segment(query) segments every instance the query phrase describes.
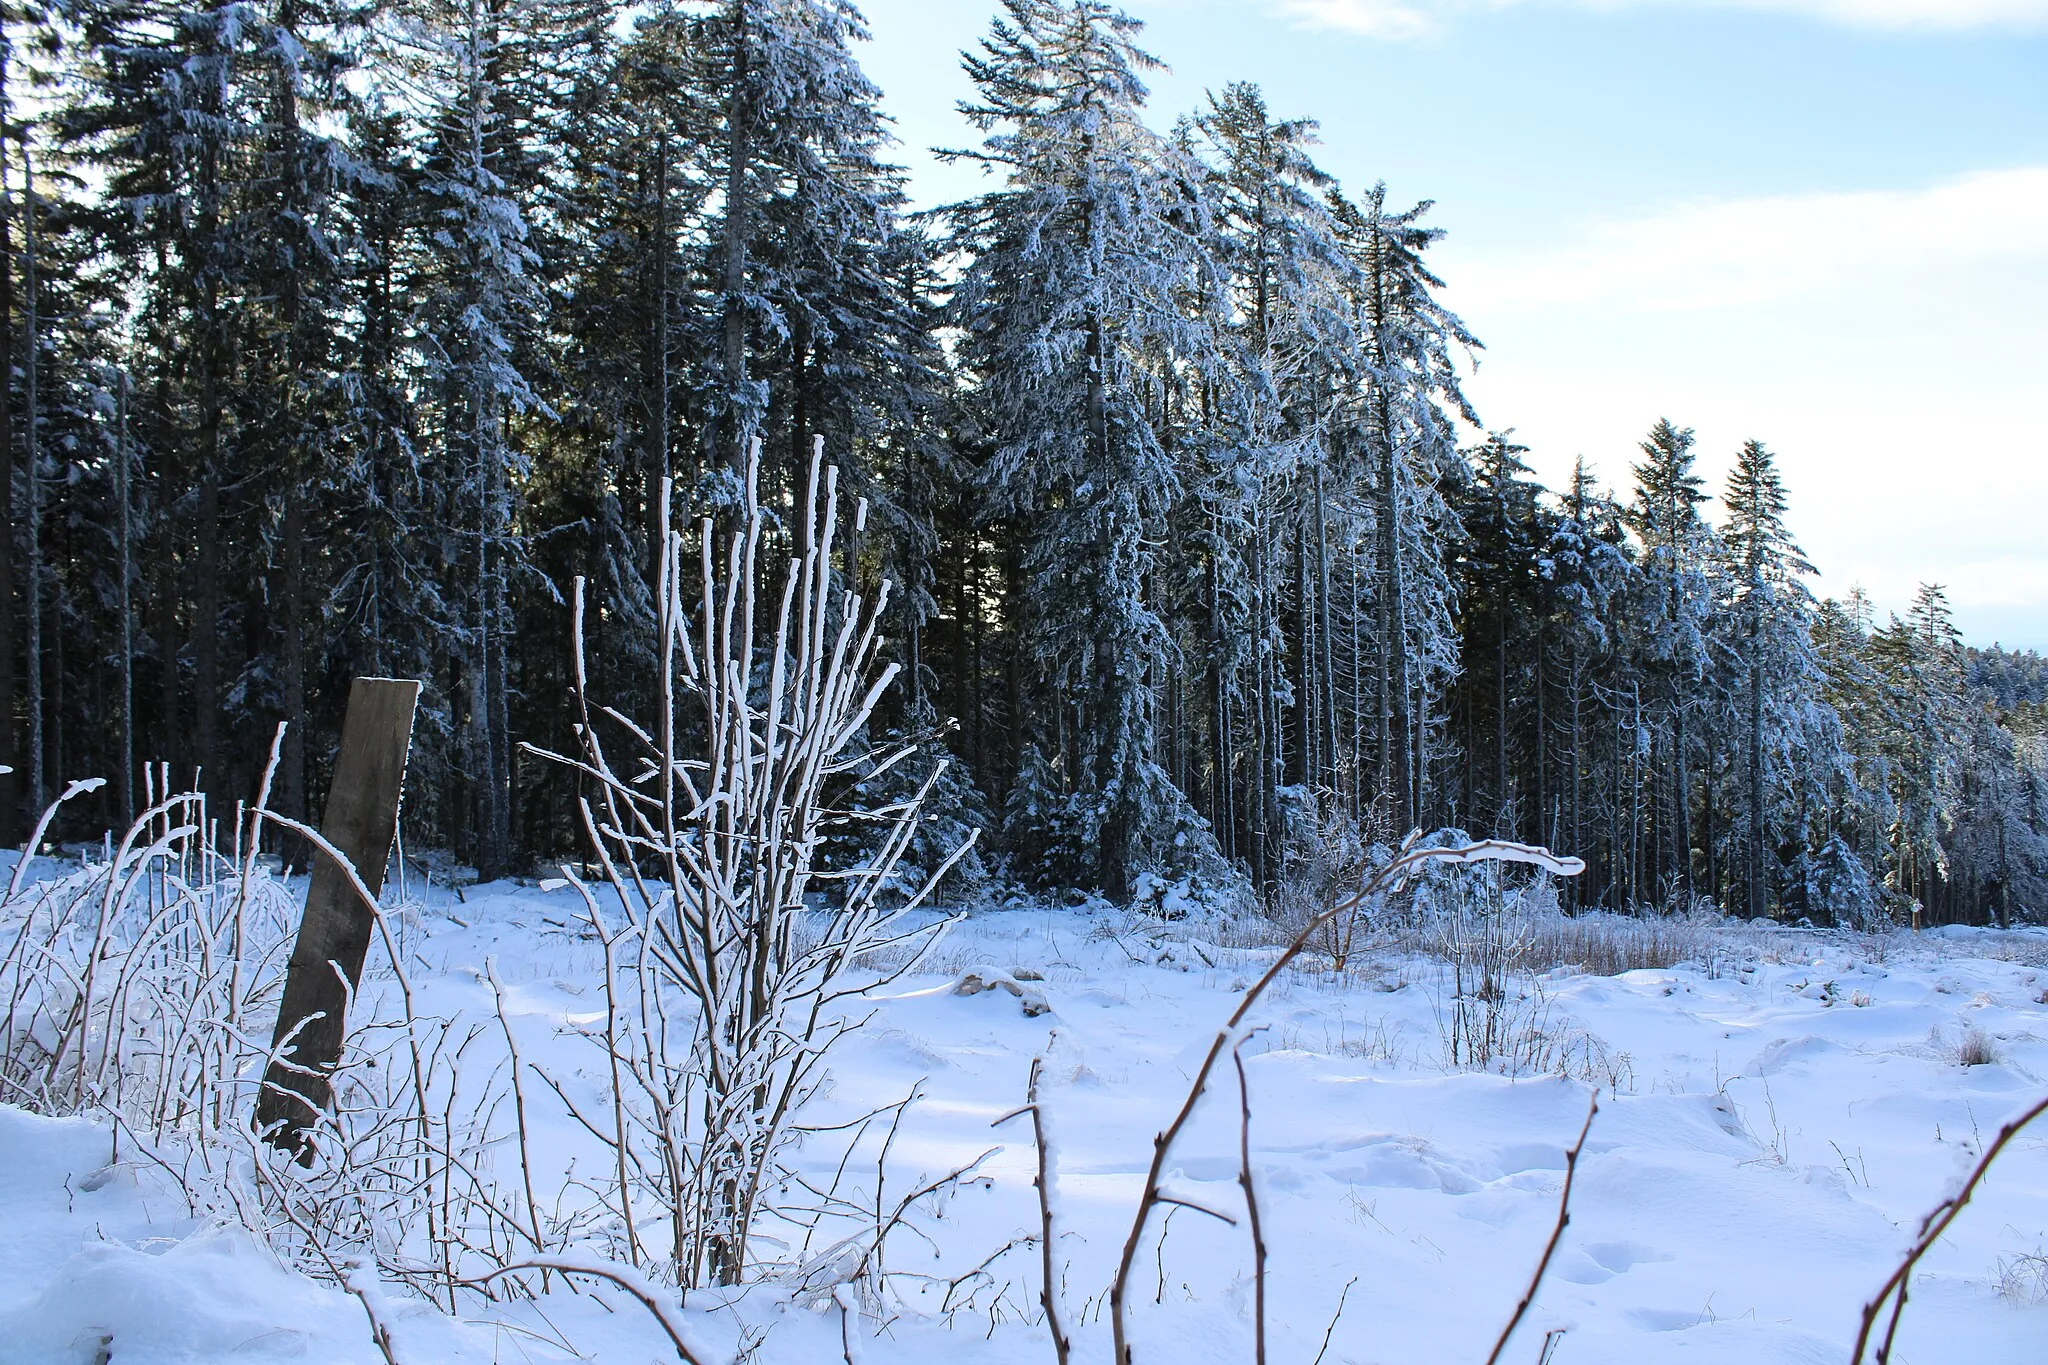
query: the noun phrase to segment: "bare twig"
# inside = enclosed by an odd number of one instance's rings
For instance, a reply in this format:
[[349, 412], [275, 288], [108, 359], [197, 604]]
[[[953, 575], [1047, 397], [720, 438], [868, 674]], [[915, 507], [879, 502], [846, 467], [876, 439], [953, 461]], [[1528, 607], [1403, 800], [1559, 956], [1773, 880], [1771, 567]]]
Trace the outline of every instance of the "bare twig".
[[676, 1316], [659, 1287], [628, 1266], [560, 1256], [536, 1256], [492, 1269], [463, 1281], [470, 1285], [479, 1285], [504, 1275], [533, 1270], [552, 1271], [566, 1275], [586, 1275], [607, 1280], [637, 1299], [657, 1321], [671, 1341], [679, 1360], [686, 1365], [708, 1365], [709, 1359], [701, 1344], [691, 1341], [687, 1327]]
[[1547, 1271], [1548, 1266], [1569, 1223], [1569, 1203], [1578, 1161], [1598, 1108], [1597, 1090], [1590, 1102], [1585, 1121], [1577, 1138], [1566, 1151], [1566, 1172], [1559, 1200], [1557, 1221], [1539, 1259], [1529, 1285], [1488, 1357], [1485, 1365], [1497, 1365], [1510, 1338], [1531, 1305]]
[[1254, 1251], [1254, 1317], [1256, 1365], [1267, 1365], [1267, 1297], [1266, 1288], [1267, 1247], [1264, 1239], [1252, 1163], [1250, 1134], [1252, 1113], [1247, 1078], [1241, 1049], [1246, 1039], [1240, 1039], [1232, 1050], [1240, 1097], [1240, 1165], [1239, 1180], [1246, 1202], [1247, 1220]]
[[1071, 1351], [1071, 1339], [1063, 1323], [1059, 1307], [1058, 1280], [1055, 1273], [1055, 1250], [1056, 1238], [1051, 1182], [1054, 1176], [1054, 1156], [1049, 1147], [1042, 1111], [1041, 1085], [1044, 1057], [1033, 1058], [1028, 1081], [1026, 1106], [995, 1121], [999, 1123], [1028, 1112], [1032, 1119], [1037, 1161], [1037, 1172], [1034, 1182], [1038, 1197], [1041, 1225], [1040, 1237], [1043, 1283], [1040, 1298], [1055, 1352], [1057, 1365], [1068, 1365]]
[[1341, 1292], [1337, 1305], [1328, 1324], [1318, 1352], [1311, 1365], [1321, 1365], [1330, 1346], [1336, 1325], [1340, 1319], [1346, 1303], [1350, 1289], [1356, 1285], [1358, 1277], [1354, 1275], [1346, 1284]]
[[2013, 1137], [2023, 1128], [2048, 1111], [2048, 1095], [2044, 1097], [2005, 1123], [1985, 1149], [1958, 1191], [1940, 1202], [1922, 1218], [1919, 1233], [1900, 1263], [1862, 1310], [1860, 1326], [1851, 1358], [1851, 1365], [1862, 1365], [1875, 1324], [1889, 1298], [1895, 1302], [1883, 1337], [1873, 1358], [1878, 1365], [1887, 1365], [1906, 1299], [1912, 1269], [1967, 1205], [1987, 1171]]
[[1157, 1134], [1144, 1188], [1109, 1293], [1113, 1342], [1113, 1361], [1118, 1365], [1133, 1365], [1128, 1319], [1128, 1284], [1153, 1209], [1168, 1203], [1161, 1191], [1169, 1154], [1205, 1092], [1219, 1060], [1255, 1004], [1318, 933], [1344, 915], [1393, 890], [1426, 865], [1437, 863], [1464, 864], [1507, 861], [1534, 864], [1561, 876], [1577, 875], [1585, 866], [1578, 858], [1560, 857], [1543, 848], [1500, 840], [1486, 840], [1459, 846], [1416, 846], [1417, 830], [1394, 858], [1374, 872], [1356, 892], [1311, 917], [1261, 976], [1249, 987], [1212, 1041], [1180, 1107], [1168, 1126]]
[[[495, 1009], [508, 1052], [516, 1124], [520, 1168], [529, 1222], [521, 1230], [529, 1236], [536, 1251], [546, 1250], [540, 1223], [540, 1212], [532, 1181], [533, 1162], [531, 1157], [526, 1107], [521, 1078], [523, 1063], [507, 1012], [504, 989], [496, 974], [494, 957], [487, 957], [485, 964], [486, 977], [492, 989]], [[547, 1283], [547, 1274], [543, 1272], [543, 1288]]]

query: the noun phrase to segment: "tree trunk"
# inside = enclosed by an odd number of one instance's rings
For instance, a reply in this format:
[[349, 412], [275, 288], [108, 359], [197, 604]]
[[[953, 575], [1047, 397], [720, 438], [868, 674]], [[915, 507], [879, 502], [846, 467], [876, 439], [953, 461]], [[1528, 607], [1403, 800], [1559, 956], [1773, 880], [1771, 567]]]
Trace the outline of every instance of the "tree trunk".
[[40, 367], [39, 334], [37, 199], [26, 130], [23, 135], [24, 187], [24, 381], [23, 436], [27, 500], [24, 521], [27, 555], [26, 573], [27, 763], [29, 808], [32, 819], [47, 801], [43, 631], [43, 566], [38, 381]]
[[1762, 918], [1767, 910], [1767, 894], [1764, 876], [1764, 853], [1766, 833], [1762, 755], [1762, 666], [1759, 623], [1753, 620], [1751, 631], [1748, 745], [1749, 828], [1748, 833], [1747, 900], [1750, 919]]
[[[282, 579], [279, 605], [281, 617], [281, 691], [287, 727], [280, 759], [279, 786], [280, 808], [284, 814], [303, 821], [308, 819], [305, 735], [310, 726], [306, 681], [305, 578], [303, 541], [306, 535], [303, 490], [287, 487], [281, 530]], [[285, 839], [287, 865], [294, 871], [303, 871], [309, 854], [300, 838]]]
[[750, 40], [748, 30], [748, 0], [732, 0], [733, 54], [732, 90], [728, 104], [727, 159], [722, 284], [723, 331], [722, 366], [727, 408], [722, 418], [726, 426], [724, 457], [732, 474], [743, 478], [750, 432], [745, 416], [743, 392], [748, 383], [746, 311], [742, 297], [748, 261], [747, 237], [750, 203], [748, 170], [751, 162], [750, 92]]
[[[31, 824], [23, 807], [21, 769], [24, 759], [17, 719], [16, 649], [21, 636], [17, 622], [15, 566], [13, 550], [15, 461], [12, 422], [14, 354], [11, 201], [7, 188], [7, 158], [0, 154], [0, 767], [13, 770], [0, 773], [0, 846], [13, 846], [25, 838]], [[0, 25], [0, 111], [7, 108], [7, 82], [11, 61], [11, 41]], [[0, 152], [4, 152], [5, 140], [0, 136]]]
[[215, 258], [219, 250], [218, 151], [209, 138], [200, 156], [199, 248], [204, 257], [196, 300], [199, 317], [199, 423], [197, 452], [200, 463], [196, 530], [195, 596], [190, 630], [194, 652], [194, 763], [207, 776], [218, 780], [218, 730], [220, 699], [220, 625], [224, 571], [220, 497], [223, 477], [223, 396], [225, 360]]
[[1416, 790], [1412, 775], [1412, 722], [1410, 684], [1405, 630], [1406, 616], [1404, 569], [1400, 549], [1402, 501], [1397, 484], [1397, 462], [1386, 396], [1376, 395], [1381, 510], [1380, 565], [1382, 583], [1381, 630], [1389, 666], [1387, 692], [1392, 703], [1391, 715], [1383, 711], [1382, 730], [1390, 740], [1389, 766], [1393, 779], [1389, 803], [1401, 837], [1417, 826]]
[[133, 660], [134, 656], [132, 486], [131, 453], [129, 439], [130, 379], [125, 369], [120, 372], [117, 395], [115, 459], [118, 551], [117, 606], [120, 637], [118, 650], [120, 749], [117, 785], [118, 815], [124, 824], [134, 819], [135, 807], [133, 790], [135, 745]]

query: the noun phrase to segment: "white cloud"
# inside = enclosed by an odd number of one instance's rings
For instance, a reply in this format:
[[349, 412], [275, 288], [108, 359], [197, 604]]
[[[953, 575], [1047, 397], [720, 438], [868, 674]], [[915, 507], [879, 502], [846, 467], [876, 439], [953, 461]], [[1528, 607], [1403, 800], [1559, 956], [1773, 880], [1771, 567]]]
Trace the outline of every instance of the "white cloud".
[[2021, 26], [2048, 25], [2048, 0], [1264, 0], [1270, 8], [1310, 26], [1347, 31], [1377, 38], [1407, 40], [1439, 33], [1446, 20], [1458, 14], [1501, 9], [1527, 2], [1605, 11], [1645, 8], [1726, 8], [1796, 14], [1859, 27], [1956, 29], [1998, 25]]
[[1664, 312], [1744, 305], [1840, 290], [1877, 277], [2020, 258], [2048, 258], [2048, 165], [1972, 174], [1921, 189], [1765, 197], [1687, 204], [1642, 217], [1594, 225], [1577, 241], [1559, 248], [1470, 261], [1457, 279], [1458, 291], [1496, 311], [1604, 301], [1633, 311]]
[[1703, 470], [1717, 492], [1728, 458], [1752, 436], [1778, 452], [1792, 497], [1792, 524], [1834, 594], [1860, 581], [1884, 610], [1903, 609], [1918, 581], [1944, 582], [1969, 637], [2048, 649], [2048, 540], [2041, 535], [2041, 509], [2048, 506], [2048, 438], [2035, 420], [2048, 341], [2048, 166], [1967, 175], [1917, 190], [1764, 197], [1691, 205], [1584, 228], [1557, 246], [1486, 250], [1451, 236], [1439, 250], [1447, 301], [1488, 345], [1468, 390], [1490, 424], [1517, 427], [1539, 472], [1556, 487], [1582, 451], [1603, 480], [1626, 487], [1640, 436], [1659, 415], [1698, 429]]

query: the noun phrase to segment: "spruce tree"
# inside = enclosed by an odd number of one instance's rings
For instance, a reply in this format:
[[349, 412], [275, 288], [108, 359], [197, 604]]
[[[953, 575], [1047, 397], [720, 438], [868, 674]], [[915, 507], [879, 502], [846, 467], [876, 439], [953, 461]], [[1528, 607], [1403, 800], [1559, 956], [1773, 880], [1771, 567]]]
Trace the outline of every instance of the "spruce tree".
[[1670, 784], [1653, 803], [1663, 831], [1651, 865], [1662, 870], [1660, 893], [1693, 895], [1692, 776], [1698, 734], [1690, 722], [1701, 703], [1709, 668], [1708, 618], [1715, 597], [1711, 574], [1715, 557], [1712, 531], [1697, 509], [1708, 498], [1694, 469], [1693, 432], [1660, 418], [1640, 447], [1644, 459], [1633, 467], [1637, 485], [1627, 518], [1642, 547], [1640, 598], [1632, 615], [1637, 656], [1652, 684], [1661, 727], [1662, 770]]
[[[1145, 93], [1139, 73], [1157, 63], [1135, 45], [1139, 23], [1099, 0], [1009, 0], [978, 53], [964, 59], [979, 96], [962, 110], [986, 140], [973, 158], [1004, 175], [1003, 187], [948, 210], [955, 249], [968, 258], [955, 291], [953, 317], [977, 412], [995, 447], [982, 475], [989, 510], [1023, 536], [1032, 729], [1066, 789], [1099, 793], [1083, 842], [1099, 847], [1098, 885], [1126, 898], [1137, 871], [1172, 848], [1180, 796], [1157, 759], [1157, 698], [1168, 662], [1168, 630], [1152, 599], [1159, 526], [1179, 497], [1181, 472], [1150, 417], [1148, 381], [1157, 362], [1200, 363], [1200, 338], [1185, 316], [1188, 297], [1201, 298], [1210, 278], [1196, 234], [1193, 176], [1139, 118]], [[1027, 843], [1060, 837], [1055, 831], [1024, 827], [1012, 835]]]
[[[1785, 527], [1787, 499], [1771, 453], [1754, 439], [1740, 449], [1723, 498], [1729, 515], [1720, 537], [1733, 590], [1733, 613], [1741, 678], [1745, 912], [1753, 919], [1768, 913], [1779, 874], [1773, 808], [1797, 819], [1825, 800], [1825, 792], [1807, 793], [1804, 774], [1831, 769], [1839, 760], [1839, 722], [1820, 696], [1823, 675], [1813, 647], [1813, 601], [1803, 579], [1814, 572]], [[1802, 864], [1808, 852], [1808, 833], [1801, 828], [1790, 844]], [[1802, 887], [1806, 879], [1795, 875], [1793, 885]]]

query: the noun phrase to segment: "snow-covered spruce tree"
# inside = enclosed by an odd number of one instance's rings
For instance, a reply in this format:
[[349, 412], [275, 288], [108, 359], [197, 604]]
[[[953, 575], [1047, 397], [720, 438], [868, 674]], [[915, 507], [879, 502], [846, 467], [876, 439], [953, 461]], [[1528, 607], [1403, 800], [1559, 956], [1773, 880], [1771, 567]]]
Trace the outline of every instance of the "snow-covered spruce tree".
[[1831, 781], [1843, 764], [1839, 718], [1821, 697], [1823, 678], [1812, 640], [1814, 602], [1802, 579], [1814, 572], [1785, 527], [1786, 495], [1771, 453], [1759, 442], [1749, 441], [1741, 448], [1724, 497], [1728, 515], [1720, 536], [1732, 598], [1729, 621], [1733, 636], [1741, 745], [1739, 798], [1731, 808], [1741, 813], [1740, 901], [1750, 918], [1764, 917], [1789, 887], [1802, 892], [1808, 880], [1807, 866]]
[[[806, 1101], [824, 1083], [830, 1048], [852, 1026], [838, 1004], [912, 967], [947, 921], [910, 916], [974, 844], [974, 835], [933, 856], [914, 885], [900, 880], [944, 772], [936, 767], [894, 803], [866, 817], [882, 835], [862, 862], [830, 867], [821, 858], [831, 782], [850, 773], [869, 776], [915, 757], [910, 747], [870, 753], [863, 742], [877, 702], [900, 670], [876, 657], [887, 583], [872, 602], [836, 586], [832, 558], [839, 526], [836, 475], [814, 458], [796, 529], [798, 546], [775, 597], [760, 591], [769, 550], [751, 459], [744, 472], [740, 525], [723, 534], [705, 517], [694, 548], [670, 530], [660, 559], [658, 710], [644, 722], [626, 718], [587, 692], [582, 585], [575, 596], [580, 753], [543, 755], [576, 768], [592, 785], [581, 805], [586, 838], [610, 885], [598, 897], [567, 869], [604, 944], [606, 1016], [599, 1031], [614, 1076], [608, 1117], [591, 1130], [610, 1133], [616, 1160], [598, 1186], [635, 1268], [660, 1267], [682, 1287], [737, 1283], [755, 1271], [754, 1240], [788, 1174], [782, 1162]], [[837, 882], [836, 907], [813, 912], [810, 900], [823, 880]], [[893, 969], [872, 960], [880, 950], [908, 948]]]
[[1458, 547], [1458, 625], [1462, 654], [1460, 674], [1450, 699], [1453, 732], [1459, 734], [1464, 779], [1455, 797], [1451, 825], [1513, 839], [1537, 828], [1549, 804], [1542, 744], [1546, 605], [1538, 554], [1548, 539], [1545, 513], [1522, 457], [1529, 449], [1497, 431], [1465, 456], [1471, 476], [1457, 483], [1453, 499], [1463, 534]]
[[663, 539], [658, 512], [660, 481], [671, 476], [692, 487], [697, 475], [690, 393], [710, 382], [700, 370], [716, 363], [714, 305], [700, 285], [706, 218], [718, 181], [713, 164], [724, 107], [699, 79], [708, 58], [698, 50], [696, 8], [661, 2], [637, 12], [631, 29], [603, 61], [601, 76], [561, 129], [561, 168], [551, 204], [554, 227], [549, 318], [559, 427], [552, 429], [551, 476], [530, 489], [529, 510], [537, 525], [577, 528], [536, 553], [536, 564], [556, 582], [581, 574], [604, 612], [591, 623], [591, 686], [631, 714], [654, 703], [634, 690], [648, 684], [655, 659], [654, 586]]
[[1542, 556], [1542, 571], [1545, 577], [1561, 698], [1552, 723], [1558, 758], [1557, 796], [1548, 824], [1553, 845], [1570, 849], [1589, 864], [1589, 874], [1561, 883], [1561, 895], [1576, 903], [1618, 904], [1615, 826], [1603, 795], [1614, 787], [1608, 776], [1619, 757], [1603, 739], [1610, 731], [1602, 699], [1614, 692], [1599, 685], [1603, 677], [1611, 683], [1622, 662], [1619, 633], [1608, 624], [1614, 604], [1626, 597], [1634, 570], [1619, 509], [1611, 498], [1596, 488], [1582, 458], [1576, 462]]
[[[1007, 835], [1025, 848], [1050, 839], [1077, 837], [1100, 850], [1092, 881], [1116, 897], [1128, 897], [1136, 874], [1171, 850], [1184, 800], [1158, 760], [1158, 697], [1169, 661], [1169, 633], [1152, 596], [1160, 527], [1181, 493], [1181, 470], [1149, 417], [1150, 379], [1157, 365], [1201, 354], [1203, 339], [1187, 321], [1190, 295], [1200, 300], [1209, 283], [1195, 228], [1195, 184], [1174, 150], [1141, 124], [1142, 71], [1156, 63], [1134, 45], [1139, 23], [1099, 0], [1006, 0], [1004, 14], [965, 65], [978, 94], [963, 110], [986, 140], [971, 157], [1004, 176], [1002, 188], [948, 209], [953, 248], [965, 261], [952, 301], [973, 407], [994, 448], [981, 479], [989, 510], [1020, 534], [1029, 665], [1027, 727], [1063, 791], [1099, 794], [1099, 824], [1082, 831], [1012, 828]], [[1014, 809], [1055, 808], [1051, 792]]]
[[1886, 885], [1915, 913], [1937, 911], [1936, 899], [1946, 888], [1947, 863], [1942, 839], [1954, 816], [1958, 773], [1969, 719], [1961, 691], [1961, 643], [1942, 587], [1923, 583], [1906, 618], [1895, 616], [1871, 639], [1871, 654], [1884, 688], [1880, 744], [1885, 756], [1893, 819], [1887, 832]]
[[529, 224], [543, 198], [553, 121], [563, 117], [583, 62], [600, 29], [583, 0], [524, 0], [514, 5], [486, 5], [480, 0], [416, 0], [389, 27], [391, 44], [424, 111], [425, 150], [410, 189], [415, 211], [428, 223], [415, 316], [427, 395], [433, 518], [442, 536], [442, 593], [455, 623], [442, 672], [461, 760], [450, 771], [458, 778], [467, 854], [485, 879], [505, 873], [513, 855], [510, 714], [514, 591], [528, 552], [516, 501], [530, 463], [515, 426], [523, 414], [545, 410], [531, 379], [545, 301]]
[[1178, 127], [1175, 140], [1204, 162], [1205, 247], [1228, 306], [1199, 319], [1213, 329], [1213, 359], [1199, 381], [1202, 421], [1188, 435], [1188, 508], [1185, 567], [1174, 587], [1183, 620], [1180, 652], [1205, 663], [1205, 704], [1175, 708], [1209, 734], [1205, 809], [1227, 848], [1242, 854], [1256, 885], [1271, 890], [1284, 856], [1283, 791], [1339, 788], [1339, 710], [1332, 633], [1332, 561], [1354, 537], [1343, 491], [1353, 474], [1331, 466], [1328, 393], [1344, 377], [1358, 374], [1358, 341], [1343, 285], [1352, 271], [1322, 193], [1333, 183], [1308, 155], [1316, 140], [1313, 120], [1276, 118], [1257, 85], [1236, 82]]
[[243, 511], [235, 500], [260, 476], [236, 415], [240, 379], [233, 358], [256, 333], [241, 305], [255, 293], [250, 267], [254, 246], [244, 175], [273, 107], [282, 60], [301, 51], [300, 39], [253, 5], [144, 4], [83, 9], [77, 39], [81, 58], [55, 124], [67, 156], [100, 170], [110, 208], [105, 250], [129, 272], [143, 330], [153, 344], [135, 367], [143, 400], [130, 429], [156, 454], [157, 505], [166, 513], [152, 547], [161, 752], [222, 782], [229, 772], [220, 742], [240, 606], [228, 587], [253, 568], [227, 527]]
[[[335, 341], [343, 360], [341, 416], [347, 433], [326, 496], [331, 514], [315, 547], [328, 561], [327, 595], [321, 605], [334, 649], [355, 675], [410, 677], [428, 681], [433, 699], [446, 644], [461, 627], [441, 574], [441, 537], [434, 523], [433, 451], [422, 438], [422, 406], [415, 402], [427, 358], [415, 344], [414, 289], [427, 283], [424, 235], [432, 229], [414, 211], [418, 167], [406, 145], [408, 126], [400, 115], [374, 98], [350, 110], [346, 150], [354, 170], [338, 197], [339, 236], [347, 240], [353, 309]], [[408, 816], [433, 817], [451, 741], [446, 707], [429, 703], [417, 718], [409, 771], [415, 775], [407, 801]]]
[[1629, 613], [1635, 655], [1654, 709], [1659, 757], [1650, 766], [1659, 779], [1650, 801], [1661, 837], [1652, 845], [1648, 883], [1656, 897], [1693, 895], [1692, 773], [1700, 737], [1693, 717], [1703, 704], [1702, 688], [1710, 673], [1709, 616], [1717, 595], [1713, 575], [1719, 561], [1713, 531], [1698, 511], [1707, 496], [1694, 469], [1693, 432], [1660, 419], [1640, 446], [1644, 459], [1633, 467], [1637, 483], [1627, 520], [1642, 549], [1640, 589]]
[[[902, 218], [902, 173], [883, 159], [889, 141], [877, 91], [853, 58], [866, 30], [855, 10], [834, 0], [723, 0], [649, 7], [608, 63], [609, 78], [567, 130], [550, 321], [561, 337], [559, 477], [537, 492], [540, 524], [581, 523], [578, 532], [537, 555], [557, 575], [587, 574], [610, 609], [598, 628], [608, 637], [595, 662], [611, 695], [647, 676], [633, 654], [651, 648], [655, 489], [671, 474], [708, 506], [731, 502], [735, 451], [757, 435], [763, 444], [762, 493], [773, 535], [780, 535], [817, 436], [852, 492], [870, 501], [868, 526], [844, 537], [843, 572], [871, 581], [878, 567], [902, 585], [889, 635], [914, 655], [930, 611], [934, 467], [945, 462], [946, 360], [937, 343], [930, 243]], [[912, 702], [925, 681], [920, 669], [904, 699]]]
[[1423, 253], [1442, 236], [1442, 230], [1423, 226], [1428, 200], [1400, 213], [1389, 209], [1383, 183], [1355, 202], [1333, 193], [1330, 202], [1355, 269], [1352, 303], [1368, 363], [1362, 388], [1350, 393], [1342, 410], [1347, 439], [1357, 443], [1369, 471], [1376, 575], [1373, 643], [1377, 654], [1376, 761], [1378, 780], [1397, 830], [1418, 829], [1431, 815], [1428, 742], [1434, 706], [1457, 667], [1457, 641], [1451, 618], [1452, 588], [1447, 572], [1448, 546], [1460, 533], [1440, 486], [1460, 459], [1447, 409], [1475, 426], [1481, 424], [1462, 393], [1454, 361], [1454, 348], [1475, 349], [1479, 343], [1434, 297], [1442, 282], [1423, 265]]
[[319, 523], [352, 476], [353, 413], [341, 322], [351, 307], [345, 225], [336, 200], [363, 171], [333, 130], [354, 104], [340, 8], [323, 0], [280, 0], [265, 14], [253, 102], [256, 130], [238, 193], [248, 245], [233, 398], [234, 418], [261, 511], [261, 644], [231, 691], [234, 720], [255, 730], [279, 719], [288, 722], [277, 775], [276, 806], [287, 817], [309, 820], [309, 754], [327, 751], [339, 730], [339, 693], [315, 697], [329, 645], [323, 615], [328, 565], [317, 547], [343, 537]]
[[2001, 722], [1998, 707], [1986, 696], [1972, 709], [1957, 772], [1957, 795], [1947, 842], [1949, 878], [1973, 893], [2002, 926], [2009, 927], [2016, 916], [2035, 918], [2048, 908], [2048, 782], [2048, 764], [2039, 735], [2019, 736]]
[[[707, 206], [701, 272], [716, 297], [695, 347], [716, 363], [694, 376], [710, 465], [736, 472], [753, 438], [762, 437], [771, 490], [779, 499], [793, 503], [814, 435], [827, 434], [828, 452], [863, 496], [876, 491], [857, 453], [854, 411], [906, 376], [903, 362], [916, 352], [928, 357], [892, 262], [903, 199], [902, 173], [882, 160], [889, 139], [877, 88], [860, 69], [851, 48], [866, 37], [865, 23], [849, 0], [720, 0], [690, 19], [687, 80], [692, 101], [709, 120], [705, 163], [716, 175], [716, 197]], [[771, 403], [789, 415], [787, 433], [770, 433], [762, 423]]]

